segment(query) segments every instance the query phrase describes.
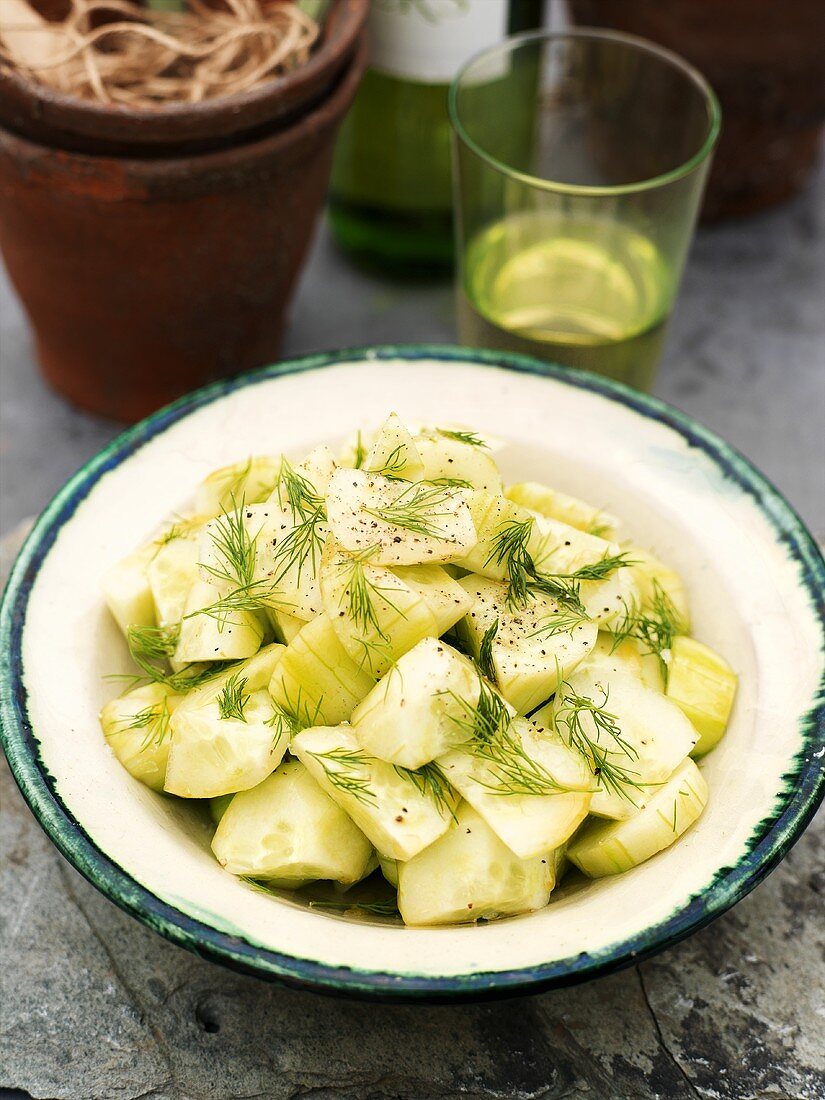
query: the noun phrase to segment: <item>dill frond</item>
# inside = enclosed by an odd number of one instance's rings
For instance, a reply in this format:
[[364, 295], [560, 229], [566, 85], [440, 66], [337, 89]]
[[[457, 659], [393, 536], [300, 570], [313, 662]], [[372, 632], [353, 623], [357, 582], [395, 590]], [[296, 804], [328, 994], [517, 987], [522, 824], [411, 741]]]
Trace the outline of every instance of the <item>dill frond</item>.
[[248, 682], [246, 678], [241, 677], [239, 672], [235, 672], [228, 680], [216, 699], [220, 720], [227, 720], [232, 719], [246, 723], [245, 708], [249, 700], [249, 693], [245, 690]]
[[499, 618], [497, 618], [485, 632], [480, 643], [478, 665], [483, 675], [494, 684], [496, 680], [493, 658], [492, 647], [499, 628]]
[[281, 507], [290, 509], [295, 519], [301, 518], [305, 519], [308, 515], [324, 505], [324, 498], [318, 494], [316, 488], [307, 477], [299, 473], [286, 458], [282, 458], [277, 485], [278, 499]]
[[452, 797], [452, 789], [443, 773], [435, 762], [413, 770], [394, 765], [394, 769], [399, 776], [409, 782], [422, 794], [432, 799], [439, 811], [455, 816], [451, 805]]
[[356, 441], [354, 459], [354, 468], [358, 469], [362, 468], [367, 455], [367, 449], [364, 445], [361, 430], [359, 429], [356, 435]]
[[[619, 756], [631, 761], [638, 760], [638, 752], [624, 739], [615, 714], [608, 711], [609, 689], [601, 689], [602, 699], [599, 703], [591, 697], [580, 695], [565, 681], [559, 688], [562, 704], [556, 711], [554, 718], [555, 727], [569, 747], [576, 749], [587, 761], [604, 790], [632, 802], [629, 790], [638, 790], [642, 786], [638, 781], [639, 774], [616, 760]], [[588, 717], [593, 725], [595, 737], [588, 733], [583, 723], [583, 716]], [[601, 744], [603, 734], [617, 747], [612, 751]], [[560, 724], [566, 730], [566, 734], [559, 728]]]
[[364, 770], [371, 760], [360, 750], [336, 748], [323, 752], [309, 752], [308, 754], [318, 761], [324, 769], [328, 780], [335, 788], [350, 795], [363, 804], [368, 805], [377, 805], [376, 795], [370, 786], [369, 776]]
[[675, 637], [686, 632], [687, 625], [678, 610], [658, 582], [654, 579], [651, 609], [643, 613], [637, 606], [629, 607], [625, 604], [625, 613], [617, 623], [606, 629], [613, 639], [611, 652], [615, 652], [625, 639], [632, 638], [640, 642], [645, 652], [656, 655], [666, 686], [669, 669], [665, 656], [671, 649]]
[[331, 900], [312, 899], [309, 903], [310, 909], [324, 909], [345, 912], [352, 910], [358, 910], [372, 915], [392, 917], [400, 916], [396, 902], [389, 900], [385, 901]]
[[527, 637], [536, 637], [549, 638], [565, 633], [570, 633], [588, 619], [580, 612], [562, 607], [557, 611], [548, 615], [535, 630], [530, 633]]
[[475, 432], [435, 428], [437, 434], [445, 438], [460, 442], [469, 446], [484, 448], [488, 448], [487, 442]]
[[364, 509], [366, 513], [383, 522], [426, 537], [447, 538], [448, 536], [439, 520], [451, 518], [454, 514], [452, 508], [446, 507], [454, 502], [453, 491], [447, 487], [421, 482], [409, 484], [391, 503], [375, 508]]
[[146, 730], [145, 736], [139, 748], [141, 752], [153, 745], [159, 746], [167, 739], [170, 733], [170, 721], [171, 713], [168, 706], [168, 700], [164, 698], [158, 702], [149, 705], [128, 718], [123, 718], [119, 724], [119, 730], [123, 732], [130, 730]]
[[532, 557], [527, 548], [534, 528], [534, 520], [529, 518], [523, 521], [513, 520], [502, 523], [496, 531], [490, 541], [490, 551], [485, 561], [485, 565], [495, 564], [504, 567], [507, 575], [508, 589], [508, 604], [512, 610], [524, 606], [528, 599], [530, 579], [536, 573]]

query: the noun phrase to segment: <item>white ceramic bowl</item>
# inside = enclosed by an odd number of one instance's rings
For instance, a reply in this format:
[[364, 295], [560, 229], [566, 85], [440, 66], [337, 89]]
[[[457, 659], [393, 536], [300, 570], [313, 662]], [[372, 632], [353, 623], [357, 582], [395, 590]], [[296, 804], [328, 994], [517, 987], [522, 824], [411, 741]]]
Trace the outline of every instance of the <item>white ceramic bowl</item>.
[[[306, 986], [383, 997], [447, 998], [481, 996], [569, 983], [611, 970], [680, 939], [727, 909], [776, 865], [802, 831], [822, 796], [825, 564], [807, 532], [784, 500], [741, 456], [680, 412], [613, 383], [513, 356], [446, 348], [375, 348], [311, 357], [214, 385], [176, 403], [123, 434], [76, 475], [46, 509], [16, 562], [2, 608], [2, 730], [12, 770], [33, 811], [63, 854], [112, 900], [171, 940], [230, 965]], [[131, 778], [110, 753], [98, 728], [97, 711], [115, 691], [103, 676], [127, 668], [126, 649], [102, 602], [98, 583], [106, 568], [146, 538], [162, 516], [185, 506], [197, 482], [214, 467], [259, 451], [300, 455], [317, 442], [338, 442], [354, 425], [377, 422], [391, 410], [415, 422], [463, 421], [509, 442], [498, 457], [506, 478], [545, 481], [620, 514], [631, 537], [675, 565], [689, 585], [696, 635], [729, 656], [741, 680], [730, 731], [701, 765], [711, 789], [707, 812], [677, 845], [627, 874], [559, 892], [540, 913], [483, 925], [423, 930], [350, 919], [263, 895], [223, 871], [210, 853], [207, 832], [179, 802], [155, 794]]]

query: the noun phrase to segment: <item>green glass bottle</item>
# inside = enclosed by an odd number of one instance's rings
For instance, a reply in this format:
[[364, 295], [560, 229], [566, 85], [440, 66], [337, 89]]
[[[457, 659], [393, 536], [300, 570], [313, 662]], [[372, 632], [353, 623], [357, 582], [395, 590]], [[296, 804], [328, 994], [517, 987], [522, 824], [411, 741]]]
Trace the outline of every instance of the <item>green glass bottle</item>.
[[330, 189], [329, 218], [336, 241], [360, 265], [397, 275], [426, 277], [451, 270], [453, 253], [450, 134], [446, 103], [448, 86], [458, 69], [475, 53], [495, 44], [507, 35], [540, 26], [544, 0], [374, 0], [370, 16], [371, 62], [337, 142]]

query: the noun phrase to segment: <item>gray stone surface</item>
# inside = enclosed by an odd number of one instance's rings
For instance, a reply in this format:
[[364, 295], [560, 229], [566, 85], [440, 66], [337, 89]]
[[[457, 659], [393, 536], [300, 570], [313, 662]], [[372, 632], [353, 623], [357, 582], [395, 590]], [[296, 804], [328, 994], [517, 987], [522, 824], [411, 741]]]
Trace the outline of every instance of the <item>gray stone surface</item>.
[[[272, 986], [231, 974], [171, 946], [114, 908], [67, 865], [40, 832], [0, 762], [0, 1098], [212, 1100], [246, 1097], [435, 1100], [439, 1098], [569, 1098], [573, 1100], [821, 1100], [825, 1093], [823, 892], [823, 815], [769, 880], [719, 922], [655, 959], [596, 983], [516, 1001], [461, 1007], [397, 1007], [342, 1002]], [[825, 530], [825, 202], [825, 174], [813, 189], [782, 209], [740, 224], [703, 231], [698, 238], [673, 325], [657, 392], [717, 429], [758, 463], [816, 529]], [[5, 282], [0, 279], [0, 527], [4, 532], [41, 507], [64, 479], [118, 429], [67, 407], [38, 381], [21, 312]], [[286, 353], [382, 341], [452, 340], [451, 290], [387, 285], [348, 270], [321, 233], [296, 302]]]

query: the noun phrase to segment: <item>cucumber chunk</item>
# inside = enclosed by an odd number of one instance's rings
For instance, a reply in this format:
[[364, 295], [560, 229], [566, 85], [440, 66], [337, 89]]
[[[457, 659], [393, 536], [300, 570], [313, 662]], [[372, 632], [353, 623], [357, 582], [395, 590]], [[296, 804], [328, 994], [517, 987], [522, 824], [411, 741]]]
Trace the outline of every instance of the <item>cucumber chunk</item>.
[[266, 608], [266, 614], [273, 629], [276, 639], [285, 644], [289, 644], [306, 624], [307, 620], [302, 619], [273, 608]]
[[408, 862], [398, 864], [398, 905], [404, 922], [409, 925], [439, 925], [470, 922], [532, 911], [546, 906], [554, 885], [554, 860], [549, 854], [522, 861], [501, 841], [469, 803], [462, 801], [456, 813], [456, 819], [442, 837]]
[[555, 691], [560, 680], [565, 679], [586, 657], [597, 637], [597, 625], [579, 616], [572, 615], [551, 597], [536, 593], [522, 609], [511, 610], [508, 603], [508, 589], [506, 584], [475, 575], [470, 575], [458, 582], [474, 601], [472, 609], [458, 626], [459, 635], [476, 658], [480, 656], [484, 638], [488, 631], [495, 630], [489, 651], [496, 682], [504, 698], [521, 714], [527, 714], [549, 698]]
[[403, 655], [353, 712], [351, 721], [357, 738], [368, 752], [378, 758], [408, 769], [415, 769], [427, 764], [467, 737], [462, 721], [466, 724], [467, 710], [459, 700], [466, 699], [472, 706], [476, 702], [479, 690], [478, 674], [469, 660], [441, 640], [427, 637]]
[[[554, 721], [565, 743], [580, 750], [599, 773], [599, 786], [591, 801], [590, 812], [598, 816], [622, 819], [631, 816], [638, 805], [645, 805], [651, 791], [641, 789], [664, 781], [693, 749], [698, 735], [679, 708], [663, 695], [647, 687], [637, 678], [622, 671], [606, 673], [600, 666], [589, 668], [585, 666], [574, 673], [559, 689], [550, 713], [539, 712], [536, 719], [549, 725]], [[597, 721], [592, 708], [607, 721]]]
[[634, 581], [637, 589], [639, 605], [644, 613], [656, 608], [657, 599], [664, 595], [679, 619], [680, 633], [687, 633], [690, 627], [690, 616], [688, 600], [684, 585], [678, 574], [648, 551], [635, 545], [628, 547], [628, 554], [634, 563], [627, 568]]
[[502, 493], [502, 481], [495, 462], [486, 448], [443, 436], [434, 430], [424, 433], [415, 440], [422, 465], [421, 479], [431, 482], [452, 482], [465, 483], [468, 487], [492, 493]]
[[130, 774], [154, 790], [163, 791], [170, 745], [170, 717], [181, 697], [162, 684], [150, 684], [139, 687], [108, 703], [103, 707], [100, 716], [101, 727], [108, 743], [117, 758]]
[[370, 840], [381, 855], [398, 860], [408, 860], [441, 836], [449, 826], [456, 798], [445, 784], [442, 798], [434, 797], [431, 788], [416, 782], [401, 769], [371, 756], [361, 747], [351, 727], [340, 726], [306, 729], [293, 738], [291, 752], [298, 757], [321, 786], [349, 815]]
[[377, 679], [384, 674], [395, 661], [424, 637], [439, 635], [439, 624], [416, 584], [410, 584], [386, 567], [375, 565], [371, 558], [349, 554], [330, 543], [325, 551], [321, 566], [320, 581], [324, 606], [343, 647], [353, 661]]
[[593, 878], [625, 872], [673, 844], [700, 816], [707, 802], [708, 790], [704, 777], [691, 759], [685, 759], [665, 784], [656, 790], [645, 806], [628, 819], [614, 822], [589, 822], [570, 843], [567, 850], [568, 857], [586, 875]]
[[330, 619], [324, 614], [305, 625], [286, 648], [274, 671], [269, 687], [273, 700], [294, 717], [300, 726], [312, 726], [320, 722], [335, 724], [348, 719], [354, 709], [375, 685], [375, 678], [353, 660], [342, 645]]
[[508, 499], [547, 518], [558, 520], [587, 533], [614, 541], [620, 525], [618, 518], [579, 499], [536, 482], [523, 482], [509, 486], [505, 492]]
[[416, 445], [409, 431], [395, 414], [391, 414], [376, 436], [363, 463], [363, 469], [369, 473], [376, 473], [407, 481], [418, 481], [424, 476], [424, 468]]
[[372, 867], [372, 846], [352, 821], [321, 788], [297, 760], [288, 760], [258, 786], [234, 796], [223, 816], [213, 838], [212, 849], [219, 862], [231, 873], [263, 880], [284, 888], [293, 888], [318, 880], [332, 880], [348, 886], [361, 880]]
[[277, 480], [280, 468], [281, 457], [261, 455], [248, 458], [213, 471], [198, 487], [195, 499], [196, 511], [206, 516], [216, 516], [238, 506], [242, 501], [247, 504], [265, 500], [271, 492]]
[[264, 628], [256, 612], [238, 610], [214, 615], [206, 613], [204, 609], [211, 607], [220, 597], [217, 589], [204, 581], [197, 581], [192, 587], [186, 602], [178, 643], [174, 653], [174, 661], [181, 665], [203, 661], [237, 660], [251, 657], [260, 647], [264, 637]]
[[165, 782], [166, 792], [187, 798], [210, 798], [249, 789], [264, 780], [281, 762], [288, 747], [291, 730], [290, 724], [273, 704], [268, 692], [261, 690], [247, 693], [247, 683], [240, 677], [234, 681], [245, 695], [245, 703], [240, 712], [244, 717], [222, 717], [220, 704], [222, 695], [198, 707], [192, 705], [177, 709], [170, 720], [171, 736]]
[[377, 858], [380, 869], [383, 876], [386, 881], [397, 890], [398, 886], [398, 861], [383, 856], [379, 854]]
[[104, 597], [111, 613], [124, 635], [128, 634], [129, 627], [153, 627], [157, 625], [156, 611], [148, 574], [148, 567], [157, 549], [153, 542], [126, 556], [109, 569], [104, 576], [102, 586]]
[[174, 538], [159, 547], [148, 566], [147, 573], [156, 611], [158, 625], [162, 627], [176, 626], [181, 621], [188, 596], [193, 586], [199, 579], [198, 561], [199, 557], [197, 530], [193, 529], [190, 534]]
[[690, 720], [700, 737], [691, 755], [700, 756], [711, 750], [718, 742], [726, 730], [737, 689], [737, 676], [725, 660], [711, 648], [687, 636], [680, 636], [674, 639], [670, 656], [666, 694]]
[[[473, 750], [460, 747], [439, 758], [437, 762], [447, 780], [469, 802], [501, 840], [520, 858], [527, 859], [558, 847], [572, 835], [587, 815], [595, 782], [582, 756], [568, 748], [557, 734], [545, 728], [539, 730], [524, 719], [516, 718], [510, 725], [504, 766]], [[549, 793], [525, 793], [531, 788]], [[551, 780], [558, 784], [558, 790], [553, 789]]]
[[318, 570], [327, 533], [322, 504], [297, 515], [288, 507], [281, 507], [275, 501], [244, 507], [243, 523], [256, 551], [251, 583], [257, 586], [264, 605], [305, 621], [312, 619], [322, 612], [322, 604], [318, 581]]
[[216, 827], [219, 824], [234, 796], [233, 793], [214, 797], [209, 800], [209, 812], [211, 820]]
[[330, 531], [344, 549], [353, 553], [371, 552], [374, 563], [380, 565], [432, 564], [450, 560], [467, 551], [476, 542], [476, 534], [464, 490], [418, 483], [400, 482], [361, 470], [338, 470], [332, 480], [327, 493], [327, 506]]
[[393, 573], [421, 597], [435, 620], [435, 634], [439, 637], [454, 626], [471, 609], [473, 599], [449, 573], [449, 567], [424, 565], [394, 567]]

